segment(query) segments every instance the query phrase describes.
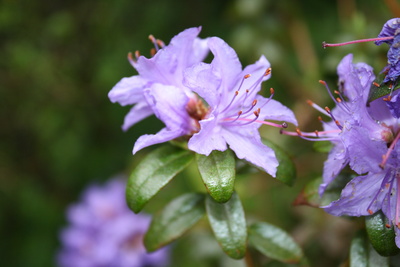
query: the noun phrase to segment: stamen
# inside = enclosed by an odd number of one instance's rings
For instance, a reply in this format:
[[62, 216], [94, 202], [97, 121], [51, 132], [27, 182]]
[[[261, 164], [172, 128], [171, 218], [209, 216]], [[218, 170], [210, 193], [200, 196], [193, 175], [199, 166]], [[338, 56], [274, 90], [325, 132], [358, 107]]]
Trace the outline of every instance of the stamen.
[[338, 120], [336, 120], [336, 119], [333, 115], [331, 111], [328, 107], [325, 107], [325, 109], [331, 117], [332, 119], [341, 131], [342, 129], [343, 128]]
[[380, 86], [377, 82], [373, 82], [372, 84], [377, 87], [379, 88]]
[[127, 56], [128, 60], [133, 67], [136, 63], [136, 61], [133, 57], [133, 56], [132, 52], [129, 52]]
[[153, 44], [155, 48], [156, 52], [160, 49], [159, 48], [157, 40], [153, 35], [149, 35], [148, 39], [149, 37], [149, 39]]
[[342, 46], [351, 44], [358, 43], [374, 41], [381, 41], [394, 39], [394, 37], [392, 36], [388, 37], [372, 38], [356, 40], [347, 42], [339, 43], [326, 43], [325, 40], [322, 44], [322, 46], [323, 48], [330, 47]]
[[307, 104], [309, 105], [318, 111], [329, 117], [330, 115], [323, 109], [312, 101], [311, 100], [307, 100]]
[[153, 49], [150, 49], [150, 54], [152, 58], [156, 53], [157, 51], [155, 48], [151, 48]]
[[400, 138], [400, 131], [399, 131], [396, 136], [396, 137], [391, 143], [386, 154], [382, 156], [382, 161], [379, 165], [383, 170], [384, 168], [386, 163], [396, 144]]
[[275, 92], [273, 88], [270, 88], [270, 96], [267, 100], [260, 108], [262, 108], [268, 104], [273, 97]]
[[165, 47], [165, 43], [161, 40], [157, 39], [156, 41], [159, 47], [164, 48]]

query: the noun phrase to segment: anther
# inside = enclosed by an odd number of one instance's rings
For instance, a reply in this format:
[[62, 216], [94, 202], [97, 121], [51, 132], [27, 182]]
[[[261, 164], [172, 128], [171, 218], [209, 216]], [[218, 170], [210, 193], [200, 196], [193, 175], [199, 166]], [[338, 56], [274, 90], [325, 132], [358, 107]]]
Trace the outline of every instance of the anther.
[[250, 75], [252, 74], [246, 74], [244, 77], [244, 79], [246, 79], [252, 76]]
[[371, 83], [376, 87], [378, 87], [379, 89], [380, 85], [376, 82]]
[[136, 50], [135, 53], [135, 57], [137, 60], [140, 56], [140, 54], [139, 50]]
[[388, 97], [384, 98], [383, 97], [383, 101], [388, 101], [386, 102], [391, 101], [391, 97], [392, 98], [390, 94]]
[[273, 95], [274, 95], [275, 91], [273, 88], [270, 88], [270, 94]]
[[326, 107], [324, 108], [327, 113], [331, 115], [331, 109], [330, 111], [329, 107]]
[[370, 209], [367, 210], [370, 215], [372, 215], [374, 212]]
[[318, 130], [315, 130], [315, 133], [316, 137], [319, 137], [319, 133]]
[[306, 101], [308, 105], [313, 106], [314, 102], [310, 100], [308, 100]]
[[269, 76], [267, 75], [271, 74], [271, 70], [273, 69], [269, 68], [265, 71], [264, 76]]
[[156, 41], [156, 39], [151, 33], [148, 37], [151, 42], [155, 43]]
[[386, 228], [391, 228], [391, 225], [387, 223], [385, 225]]
[[162, 47], [161, 48], [165, 47], [165, 43], [161, 40], [157, 39], [156, 41], [158, 46]]
[[150, 49], [150, 54], [152, 58], [156, 53], [157, 52], [155, 48], [151, 48], [153, 49]]
[[337, 102], [340, 103], [343, 101], [338, 97], [337, 99], [336, 97]]

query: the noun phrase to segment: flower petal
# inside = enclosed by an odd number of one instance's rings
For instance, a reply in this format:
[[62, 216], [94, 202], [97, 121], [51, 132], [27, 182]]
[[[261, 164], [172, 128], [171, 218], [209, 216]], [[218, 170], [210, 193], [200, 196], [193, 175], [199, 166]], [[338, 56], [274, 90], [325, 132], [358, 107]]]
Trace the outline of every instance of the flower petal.
[[134, 154], [138, 151], [144, 148], [152, 145], [166, 142], [172, 140], [181, 136], [185, 135], [185, 132], [178, 128], [178, 129], [169, 130], [166, 128], [164, 128], [156, 134], [152, 135], [141, 135], [135, 143], [133, 150], [133, 154]]
[[191, 89], [203, 98], [210, 106], [214, 107], [218, 104], [220, 96], [218, 89], [221, 83], [221, 78], [217, 77], [214, 72], [210, 64], [200, 63], [198, 64], [186, 69], [184, 73], [184, 85]]
[[279, 163], [275, 156], [275, 152], [270, 148], [262, 143], [258, 132], [252, 135], [248, 136], [244, 136], [235, 131], [234, 133], [229, 130], [234, 129], [233, 127], [230, 129], [224, 129], [222, 134], [226, 141], [230, 147], [235, 153], [238, 158], [243, 159], [263, 169], [272, 176], [275, 177], [277, 168]]
[[109, 98], [113, 103], [117, 102], [123, 106], [137, 103], [144, 100], [143, 89], [147, 87], [149, 83], [149, 81], [137, 75], [135, 76], [122, 78], [111, 90], [108, 95]]
[[242, 67], [240, 62], [236, 53], [226, 42], [221, 39], [217, 37], [211, 37], [208, 42], [210, 50], [213, 52], [214, 58], [211, 63], [213, 69], [222, 80], [222, 91], [226, 92], [234, 90], [235, 84], [242, 79], [241, 75]]
[[175, 85], [181, 87], [183, 78], [183, 70], [188, 67], [204, 59], [207, 54], [208, 49], [204, 42], [198, 39], [197, 36], [202, 28], [199, 27], [197, 28], [190, 28], [185, 30], [172, 38], [169, 45], [161, 49], [155, 54], [153, 58], [148, 59], [144, 57], [139, 57], [136, 67], [141, 76], [152, 81], [164, 84]]
[[[293, 124], [297, 126], [298, 124], [294, 114], [290, 109], [283, 105], [279, 102], [273, 99], [269, 100], [263, 97], [259, 96], [258, 95], [257, 99], [259, 102], [259, 106], [261, 107], [260, 118], [270, 120], [275, 120], [288, 122]], [[268, 101], [269, 101], [265, 106], [263, 105]]]
[[220, 132], [221, 127], [217, 125], [216, 119], [212, 117], [212, 118], [207, 119], [200, 121], [201, 128], [199, 132], [193, 135], [190, 139], [188, 143], [188, 148], [194, 152], [208, 156], [213, 150], [225, 151], [227, 148], [226, 142]]
[[332, 149], [329, 153], [328, 157], [324, 164], [323, 175], [323, 182], [320, 186], [319, 188], [319, 192], [320, 196], [322, 196], [327, 186], [333, 181], [343, 168], [347, 165], [349, 161], [348, 157], [346, 157], [346, 152], [345, 148], [341, 142], [338, 142]]
[[[323, 208], [329, 213], [336, 216], [348, 215], [349, 216], [367, 216], [372, 214], [368, 210], [372, 211], [373, 213], [381, 209], [382, 202], [386, 195], [385, 192], [380, 192], [381, 186], [382, 174], [371, 174], [364, 176], [359, 176], [352, 179], [342, 191], [340, 199], [331, 203]], [[377, 199], [373, 199], [377, 196]]]
[[145, 96], [147, 101], [154, 111], [155, 115], [171, 130], [175, 128], [183, 128], [181, 129], [188, 132], [190, 124], [191, 119], [188, 114], [186, 110], [186, 106], [189, 100], [189, 98], [182, 89], [174, 86], [165, 85], [157, 83], [153, 84], [151, 88], [145, 91]]
[[374, 172], [376, 173], [381, 171], [379, 164], [382, 159], [382, 155], [385, 155], [387, 148], [386, 142], [382, 140], [374, 140], [369, 137], [369, 134], [365, 128], [357, 126], [354, 126], [349, 130], [344, 131], [341, 138], [343, 141], [344, 145], [348, 150], [348, 154], [350, 161], [350, 167], [355, 171], [360, 174], [370, 172]]
[[140, 102], [137, 104], [132, 108], [130, 110], [124, 119], [124, 123], [122, 127], [123, 130], [126, 131], [132, 126], [138, 122], [149, 116], [153, 114], [153, 111], [147, 103], [147, 102], [142, 101], [144, 102]]
[[[400, 19], [398, 18], [394, 18], [389, 20], [384, 24], [384, 25], [379, 35], [378, 34], [378, 38], [383, 37], [391, 37], [395, 35], [396, 31], [400, 26]], [[375, 45], [379, 45], [383, 43], [388, 43], [390, 46], [393, 42], [393, 40], [385, 40], [381, 41], [375, 41]]]

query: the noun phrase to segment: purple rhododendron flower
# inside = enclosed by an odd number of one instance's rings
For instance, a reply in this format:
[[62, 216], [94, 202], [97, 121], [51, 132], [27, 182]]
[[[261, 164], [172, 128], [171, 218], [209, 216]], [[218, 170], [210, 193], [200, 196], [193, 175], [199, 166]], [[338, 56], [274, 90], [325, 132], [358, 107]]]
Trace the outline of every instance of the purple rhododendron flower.
[[358, 126], [354, 126], [343, 134], [342, 139], [346, 148], [347, 148], [350, 160], [349, 164], [351, 168], [359, 174], [365, 174], [352, 179], [343, 190], [340, 199], [324, 207], [326, 211], [334, 215], [365, 216], [370, 215], [380, 210], [384, 213], [391, 223], [395, 225], [396, 237], [396, 245], [400, 247], [400, 178], [400, 146], [398, 145], [400, 136], [400, 120], [394, 117], [388, 106], [384, 100], [381, 98], [371, 102], [368, 108], [369, 114], [373, 120], [365, 120]]
[[[326, 140], [332, 141], [333, 146], [324, 165], [323, 176], [323, 182], [320, 187], [319, 194], [323, 194], [327, 185], [331, 183], [345, 166], [349, 163], [349, 155], [342, 139], [343, 132], [351, 128], [355, 125], [359, 125], [364, 120], [369, 120], [366, 109], [366, 105], [368, 98], [368, 94], [371, 84], [375, 78], [371, 67], [364, 63], [352, 63], [353, 55], [349, 54], [342, 59], [338, 66], [337, 70], [339, 77], [339, 91], [346, 99], [338, 101], [331, 95], [332, 99], [336, 102], [336, 107], [327, 115], [331, 116], [333, 120], [323, 124], [324, 132], [317, 133]], [[329, 87], [327, 92], [330, 92]]]
[[143, 237], [150, 223], [150, 217], [142, 214], [135, 214], [127, 207], [125, 199], [125, 180], [116, 178], [110, 181], [103, 186], [93, 185], [86, 189], [80, 202], [69, 207], [67, 214], [69, 224], [61, 233], [61, 238], [62, 248], [58, 256], [58, 262], [60, 266], [67, 267], [87, 267], [110, 266], [130, 267], [135, 266], [164, 266], [168, 265], [169, 257], [169, 251], [167, 247], [150, 254], [146, 253], [146, 250], [143, 244]]
[[355, 126], [360, 125], [362, 121], [371, 120], [367, 112], [366, 105], [368, 98], [368, 94], [371, 84], [375, 78], [372, 68], [364, 63], [353, 63], [353, 55], [349, 54], [342, 59], [337, 68], [337, 72], [339, 76], [339, 98], [335, 98], [327, 85], [324, 81], [319, 81], [325, 85], [329, 94], [336, 105], [335, 109], [322, 108], [311, 101], [308, 103], [313, 107], [333, 120], [326, 122], [322, 121], [324, 130], [310, 133], [297, 131], [296, 133], [286, 132], [282, 132], [289, 135], [299, 135], [301, 138], [312, 141], [330, 141], [333, 146], [324, 165], [323, 174], [323, 181], [319, 189], [319, 194], [323, 195], [327, 186], [333, 181], [342, 170], [350, 161], [350, 156], [344, 141], [343, 142], [345, 132]]
[[154, 113], [152, 106], [148, 101], [145, 95], [145, 90], [151, 90], [155, 87], [166, 86], [165, 92], [172, 86], [178, 88], [190, 97], [192, 93], [182, 84], [183, 76], [183, 70], [188, 67], [203, 60], [209, 52], [205, 41], [197, 37], [202, 27], [197, 28], [190, 28], [185, 30], [173, 38], [167, 47], [161, 41], [151, 38], [154, 43], [156, 51], [155, 55], [149, 59], [136, 53], [136, 59], [129, 57], [132, 66], [137, 70], [138, 74], [128, 78], [124, 78], [113, 87], [108, 96], [113, 103], [117, 102], [122, 105], [134, 105], [125, 118], [122, 128], [126, 130], [133, 125]]
[[387, 21], [384, 25], [381, 31], [377, 38], [386, 37], [393, 37], [393, 39], [385, 40], [381, 40], [375, 41], [375, 44], [379, 45], [383, 43], [387, 43], [390, 47], [387, 55], [388, 59], [388, 64], [383, 70], [383, 72], [387, 73], [383, 81], [385, 83], [390, 81], [395, 82], [400, 75], [400, 34], [399, 36], [400, 30], [400, 18], [394, 18]]
[[[367, 105], [367, 98], [369, 94], [370, 85], [374, 78], [371, 68], [365, 64], [351, 64], [351, 54], [343, 59], [338, 68], [340, 79], [340, 91], [346, 96], [336, 103], [338, 107], [328, 112], [334, 121], [324, 125], [325, 131], [318, 133], [319, 140], [331, 140], [334, 146], [330, 153], [324, 167], [323, 183], [320, 188], [321, 195], [346, 164], [360, 176], [353, 178], [343, 189], [340, 199], [323, 207], [328, 213], [338, 216], [367, 216], [381, 210], [395, 227], [396, 235], [396, 244], [400, 248], [400, 194], [398, 190], [400, 183], [400, 147], [398, 143], [400, 136], [400, 120], [397, 115], [399, 111], [398, 91], [389, 102], [388, 98], [381, 98], [373, 101]], [[339, 128], [334, 130], [333, 123]], [[300, 133], [307, 136], [307, 133]]]
[[199, 120], [200, 130], [191, 137], [188, 143], [189, 149], [201, 154], [208, 155], [214, 150], [225, 151], [228, 145], [236, 154], [238, 158], [246, 160], [263, 169], [274, 177], [278, 163], [273, 150], [262, 143], [258, 129], [263, 123], [268, 124], [265, 119], [285, 121], [298, 125], [295, 117], [291, 110], [271, 98], [267, 99], [257, 94], [261, 88], [261, 83], [270, 77], [270, 65], [263, 55], [255, 64], [247, 66], [243, 71], [235, 51], [219, 38], [213, 37], [208, 39], [208, 45], [214, 56], [212, 64], [200, 63], [195, 65], [185, 71], [185, 85], [198, 94], [207, 102], [209, 110], [203, 120]]

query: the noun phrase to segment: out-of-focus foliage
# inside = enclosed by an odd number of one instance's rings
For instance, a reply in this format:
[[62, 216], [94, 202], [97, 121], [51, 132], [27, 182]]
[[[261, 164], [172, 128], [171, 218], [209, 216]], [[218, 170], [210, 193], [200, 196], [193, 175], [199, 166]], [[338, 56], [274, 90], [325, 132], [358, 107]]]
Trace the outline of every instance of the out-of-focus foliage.
[[[94, 180], [105, 180], [119, 172], [129, 173], [140, 158], [152, 149], [141, 151], [135, 158], [131, 154], [132, 146], [137, 137], [144, 133], [155, 132], [162, 126], [152, 118], [140, 123], [124, 134], [120, 128], [127, 109], [108, 102], [107, 93], [120, 78], [136, 74], [125, 58], [128, 52], [138, 50], [148, 56], [151, 45], [147, 38], [150, 33], [167, 42], [176, 34], [186, 28], [199, 25], [203, 27], [201, 37], [218, 36], [227, 41], [237, 52], [243, 65], [254, 62], [262, 53], [271, 61], [273, 78], [265, 85], [275, 88], [277, 99], [294, 110], [302, 129], [313, 130], [319, 127], [316, 113], [304, 103], [307, 98], [329, 107], [328, 95], [317, 80], [324, 79], [334, 88], [337, 80], [336, 67], [341, 58], [348, 53], [355, 54], [355, 62], [364, 61], [380, 71], [386, 63], [387, 46], [378, 47], [371, 43], [322, 50], [321, 41], [336, 42], [376, 36], [387, 19], [400, 16], [400, 3], [394, 0], [280, 1], [247, 0], [221, 1], [204, 0], [186, 1], [181, 0], [171, 1], [154, 0], [148, 1], [32, 1], [2, 0], [0, 4], [0, 82], [0, 141], [0, 227], [1, 234], [0, 253], [3, 266], [53, 266], [55, 254], [58, 248], [58, 232], [65, 222], [65, 207], [76, 199], [83, 187]], [[321, 174], [324, 157], [312, 150], [312, 144], [296, 138], [280, 136], [276, 130], [263, 127], [261, 133], [288, 151], [295, 161], [298, 176], [294, 187], [289, 188], [264, 174], [243, 177], [238, 172], [235, 184], [250, 223], [253, 217], [280, 226], [292, 234], [314, 266], [335, 266], [346, 259], [351, 237], [357, 229], [356, 222], [326, 215], [322, 210], [305, 207], [292, 207], [291, 203], [306, 183]], [[174, 247], [174, 266], [243, 266], [244, 262], [228, 259], [211, 236], [211, 232], [204, 220]], [[195, 166], [184, 171], [153, 200], [146, 210], [152, 212], [177, 195], [187, 191], [205, 191], [201, 179]]]

